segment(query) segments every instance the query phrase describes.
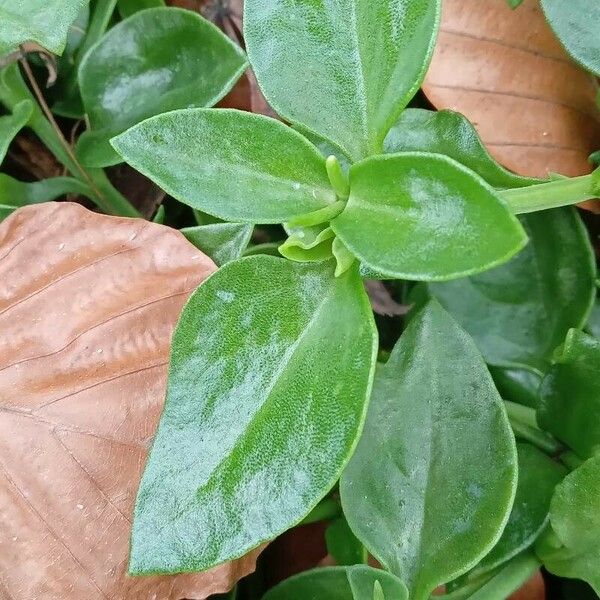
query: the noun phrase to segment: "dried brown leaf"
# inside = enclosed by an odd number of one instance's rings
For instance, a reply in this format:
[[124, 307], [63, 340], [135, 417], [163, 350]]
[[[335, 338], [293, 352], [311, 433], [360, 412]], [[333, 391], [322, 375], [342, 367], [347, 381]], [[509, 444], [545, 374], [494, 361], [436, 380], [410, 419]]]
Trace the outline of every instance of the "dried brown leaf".
[[192, 290], [215, 269], [215, 265], [174, 230], [144, 221], [96, 215], [73, 203], [50, 203], [20, 209], [0, 224], [0, 597], [12, 600], [159, 600], [200, 599], [227, 590], [240, 578], [254, 569], [257, 552], [204, 573], [167, 577], [129, 578], [126, 569], [133, 502], [146, 455], [163, 403], [170, 338], [180, 310]]
[[512, 11], [504, 0], [444, 0], [441, 30], [432, 63], [423, 85], [424, 92], [437, 109], [447, 108], [461, 112], [473, 122], [491, 154], [509, 169], [523, 175], [545, 177], [549, 171], [572, 176], [584, 174], [592, 170], [587, 156], [600, 147], [600, 121], [595, 99], [598, 86], [595, 80], [571, 61], [545, 21], [538, 0], [527, 0], [516, 10]]

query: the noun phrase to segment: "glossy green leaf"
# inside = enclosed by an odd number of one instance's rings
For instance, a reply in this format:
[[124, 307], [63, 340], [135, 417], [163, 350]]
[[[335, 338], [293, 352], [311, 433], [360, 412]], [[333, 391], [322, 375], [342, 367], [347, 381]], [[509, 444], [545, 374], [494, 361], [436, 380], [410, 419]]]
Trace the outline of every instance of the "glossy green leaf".
[[408, 591], [402, 582], [391, 574], [381, 570], [366, 566], [359, 565], [355, 566], [320, 568], [303, 572], [284, 581], [267, 592], [262, 600], [373, 600], [376, 581], [380, 584], [385, 600], [408, 600]]
[[564, 345], [555, 354], [555, 362], [543, 380], [540, 390], [540, 404], [538, 409], [537, 418], [540, 425], [570, 447], [582, 458], [590, 457], [600, 449], [600, 340], [575, 329], [568, 332]]
[[285, 119], [337, 144], [347, 154], [355, 160], [380, 152], [384, 138], [400, 112], [418, 89], [426, 71], [435, 41], [440, 11], [440, 0], [274, 0], [245, 0], [244, 31], [249, 57], [261, 88], [273, 108]]
[[229, 223], [216, 223], [181, 229], [181, 233], [195, 246], [213, 259], [219, 267], [241, 257], [251, 238], [253, 227], [247, 224]]
[[10, 144], [19, 131], [26, 125], [33, 112], [33, 103], [29, 100], [23, 100], [17, 104], [10, 115], [0, 116], [0, 164], [3, 162]]
[[69, 26], [76, 18], [80, 10], [89, 0], [0, 0], [0, 56], [7, 54], [15, 49], [21, 44], [28, 41], [36, 42], [54, 54], [61, 54], [66, 44]]
[[203, 570], [241, 555], [301, 521], [335, 483], [353, 451], [365, 417], [377, 348], [377, 337], [369, 302], [356, 270], [334, 279], [332, 262], [303, 264], [260, 255], [229, 263], [205, 281], [188, 301], [174, 335], [165, 408], [137, 496], [133, 526], [130, 573], [137, 574]]
[[478, 176], [453, 160], [438, 154], [406, 153], [371, 158], [353, 166], [350, 171], [351, 194], [345, 210], [331, 222], [332, 228], [352, 253], [373, 270], [395, 278], [418, 280], [444, 280], [488, 269], [509, 259], [525, 245], [527, 238], [518, 221], [490, 187]]
[[120, 15], [124, 19], [135, 13], [145, 9], [165, 6], [164, 0], [118, 0], [117, 7]]
[[260, 115], [225, 109], [190, 109], [159, 115], [141, 123], [112, 140], [112, 144], [128, 163], [154, 181], [172, 196], [190, 206], [230, 221], [261, 223], [278, 223], [326, 207], [335, 202], [335, 195], [329, 183], [325, 167], [325, 160], [305, 138], [280, 122]]
[[531, 546], [547, 523], [549, 507], [554, 490], [567, 473], [567, 469], [530, 444], [519, 442], [517, 446], [518, 458], [518, 482], [516, 495], [510, 516], [505, 528], [498, 542], [476, 567], [474, 573], [491, 570], [499, 566]]
[[109, 139], [146, 118], [171, 110], [196, 107], [212, 106], [228, 92], [247, 67], [243, 52], [213, 24], [191, 11], [165, 7], [145, 10], [133, 15], [110, 30], [85, 56], [79, 68], [79, 80], [83, 102], [91, 128], [80, 137], [76, 149], [81, 161], [88, 166], [101, 167], [120, 162], [120, 158], [110, 146]]
[[552, 352], [561, 343], [570, 327], [581, 327], [586, 321], [595, 293], [595, 262], [586, 230], [575, 210], [569, 207], [521, 216], [521, 221], [531, 241], [523, 251], [507, 264], [482, 274], [457, 281], [429, 285], [428, 289], [474, 338], [487, 362], [494, 365], [515, 368], [527, 368], [543, 373], [548, 367]]
[[472, 340], [436, 302], [432, 300], [409, 324], [386, 364], [378, 370], [365, 428], [355, 453], [341, 478], [340, 489], [343, 509], [352, 530], [378, 560], [407, 584], [413, 600], [424, 600], [440, 584], [452, 580], [475, 565], [497, 542], [508, 519], [517, 485], [517, 458], [514, 440], [503, 405], [483, 361]]
[[0, 172], [0, 203], [3, 207], [0, 220], [21, 206], [50, 201], [68, 194], [77, 194], [90, 198], [94, 197], [91, 189], [84, 183], [72, 177], [58, 177], [32, 182], [22, 182]]
[[499, 393], [504, 399], [536, 409], [539, 404], [539, 398], [538, 391], [542, 379], [539, 373], [526, 369], [509, 368], [489, 366], [489, 369]]
[[352, 565], [366, 563], [368, 558], [366, 550], [362, 544], [353, 533], [344, 517], [340, 517], [332, 521], [328, 526], [325, 532], [325, 539], [328, 552], [339, 566]]
[[545, 15], [550, 25], [564, 47], [573, 58], [584, 67], [596, 75], [600, 77], [600, 38], [598, 34], [600, 27], [600, 4], [594, 1], [586, 0], [540, 0]]
[[552, 545], [542, 536], [536, 547], [537, 554], [550, 572], [563, 577], [582, 579], [591, 585], [597, 594], [600, 594], [600, 520], [600, 456], [592, 457], [570, 474], [557, 487], [550, 506], [550, 521], [552, 528]]
[[540, 183], [537, 179], [520, 176], [512, 173], [503, 167], [493, 159], [483, 144], [475, 128], [462, 114], [448, 110], [432, 111], [421, 109], [406, 109], [401, 115], [386, 137], [384, 147], [385, 153], [412, 152], [428, 152], [441, 154], [449, 157], [467, 167], [479, 175], [491, 186], [497, 188], [505, 188], [520, 187]]

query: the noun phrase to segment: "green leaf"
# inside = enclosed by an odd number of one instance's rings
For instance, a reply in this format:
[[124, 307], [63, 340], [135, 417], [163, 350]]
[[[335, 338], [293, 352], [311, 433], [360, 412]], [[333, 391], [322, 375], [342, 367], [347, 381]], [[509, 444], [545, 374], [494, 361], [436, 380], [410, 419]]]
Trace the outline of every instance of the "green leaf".
[[540, 0], [545, 15], [548, 22], [566, 50], [576, 61], [593, 74], [600, 76], [600, 38], [598, 34], [600, 26], [600, 4], [586, 0], [570, 0], [566, 2], [562, 0]]
[[401, 279], [424, 280], [444, 280], [488, 269], [509, 259], [525, 245], [527, 238], [520, 224], [494, 192], [481, 178], [453, 160], [438, 154], [406, 153], [371, 158], [353, 166], [350, 171], [351, 194], [345, 210], [331, 222], [332, 228], [352, 253], [368, 267], [382, 274]]
[[452, 580], [475, 565], [497, 542], [509, 516], [517, 484], [517, 458], [514, 440], [502, 401], [472, 340], [434, 300], [410, 322], [386, 364], [378, 370], [365, 428], [355, 453], [341, 478], [340, 487], [343, 510], [353, 531], [380, 563], [405, 581], [414, 600], [424, 600], [440, 584]]
[[139, 12], [114, 27], [95, 44], [84, 57], [79, 69], [79, 80], [83, 102], [91, 128], [79, 138], [76, 150], [81, 161], [87, 166], [102, 167], [120, 162], [120, 158], [110, 146], [109, 139], [148, 117], [176, 109], [212, 106], [228, 92], [247, 67], [243, 52], [214, 25], [193, 12], [175, 8], [160, 7]]
[[378, 340], [369, 303], [356, 269], [334, 279], [332, 262], [302, 264], [266, 256], [255, 256], [227, 264], [202, 284], [186, 305], [174, 335], [165, 408], [138, 493], [133, 526], [130, 573], [139, 574], [199, 571], [239, 556], [300, 522], [331, 489], [354, 449], [363, 424], [370, 392]]
[[118, 0], [117, 7], [120, 15], [124, 19], [135, 13], [145, 9], [165, 6], [164, 0]]
[[597, 296], [593, 306], [586, 325], [586, 330], [600, 340], [600, 300]]
[[26, 125], [33, 112], [33, 103], [29, 100], [23, 100], [16, 105], [11, 115], [0, 116], [0, 164], [3, 162], [10, 144], [19, 131]]
[[496, 545], [482, 560], [473, 571], [474, 574], [494, 569], [528, 548], [533, 544], [546, 524], [551, 500], [554, 490], [567, 473], [565, 468], [533, 446], [526, 443], [517, 443], [518, 461], [518, 482], [516, 495], [510, 516], [502, 535]]
[[520, 176], [512, 173], [495, 161], [487, 151], [474, 127], [462, 114], [448, 110], [432, 111], [421, 109], [406, 109], [385, 138], [384, 149], [386, 153], [411, 152], [419, 151], [441, 154], [453, 159], [478, 174], [491, 186], [497, 188], [521, 187], [540, 183], [538, 179]]
[[337, 564], [342, 566], [359, 564], [367, 562], [367, 554], [365, 549], [361, 542], [355, 536], [344, 517], [341, 517], [332, 521], [328, 526], [325, 532], [325, 538], [328, 552], [333, 558]]
[[280, 223], [301, 215], [327, 207], [335, 202], [335, 195], [329, 183], [325, 166], [325, 160], [305, 138], [282, 123], [264, 116], [228, 109], [190, 109], [159, 115], [141, 123], [112, 140], [112, 144], [128, 163], [154, 181], [173, 197], [188, 205], [229, 221], [260, 223]]
[[552, 352], [563, 341], [569, 327], [582, 327], [586, 321], [594, 296], [595, 267], [593, 254], [586, 230], [575, 210], [570, 207], [523, 215], [521, 221], [531, 241], [521, 253], [507, 264], [485, 273], [458, 281], [428, 285], [429, 291], [459, 322], [475, 340], [488, 363], [498, 366], [532, 369], [542, 374], [549, 366]]
[[58, 177], [32, 182], [22, 182], [0, 172], [0, 203], [3, 207], [0, 216], [0, 221], [20, 206], [50, 201], [68, 194], [77, 194], [93, 199], [93, 191], [84, 183], [71, 177]]
[[21, 44], [28, 41], [36, 42], [54, 54], [61, 54], [66, 44], [69, 26], [76, 18], [80, 10], [89, 0], [0, 0], [0, 56], [7, 54], [14, 50]]
[[513, 9], [518, 8], [523, 2], [523, 0], [507, 0], [508, 5]]
[[597, 567], [600, 563], [600, 456], [592, 457], [570, 474], [557, 487], [550, 506], [550, 521], [552, 529], [551, 537], [556, 539], [557, 544], [547, 544], [547, 538], [541, 537], [536, 547], [536, 551], [547, 570], [556, 575], [584, 580], [592, 586], [597, 594], [600, 594], [600, 571]]
[[536, 372], [526, 369], [509, 368], [489, 366], [495, 384], [500, 394], [503, 398], [528, 407], [537, 408], [539, 401], [538, 391], [542, 380], [541, 376]]
[[555, 362], [542, 382], [540, 390], [540, 403], [537, 415], [539, 425], [569, 446], [582, 458], [590, 457], [600, 449], [600, 340], [572, 328], [568, 333], [564, 344], [555, 355]]
[[252, 225], [233, 223], [216, 223], [181, 229], [181, 233], [195, 246], [213, 259], [219, 267], [241, 257], [250, 240], [253, 230]]
[[284, 581], [267, 592], [262, 600], [372, 600], [376, 583], [379, 582], [384, 594], [385, 600], [408, 600], [408, 591], [402, 582], [391, 574], [381, 570], [361, 565], [355, 566], [319, 568], [303, 572]]
[[245, 0], [244, 33], [250, 60], [262, 90], [271, 105], [285, 119], [337, 144], [347, 154], [356, 161], [381, 151], [383, 139], [401, 111], [419, 88], [429, 63], [436, 37], [441, 0], [285, 0]]
[[288, 259], [302, 262], [305, 261], [316, 261], [328, 259], [332, 257], [332, 245], [334, 234], [331, 228], [323, 226], [314, 226], [310, 227], [293, 227], [290, 229], [298, 232], [289, 236], [287, 240], [279, 247], [279, 253]]

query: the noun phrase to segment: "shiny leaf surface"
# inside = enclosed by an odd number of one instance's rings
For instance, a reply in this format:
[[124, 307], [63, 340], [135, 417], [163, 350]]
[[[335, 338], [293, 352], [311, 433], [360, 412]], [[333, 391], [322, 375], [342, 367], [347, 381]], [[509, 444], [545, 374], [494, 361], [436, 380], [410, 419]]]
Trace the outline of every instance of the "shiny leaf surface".
[[487, 362], [497, 366], [530, 368], [541, 373], [547, 369], [553, 351], [561, 343], [570, 327], [581, 327], [586, 321], [595, 293], [595, 264], [587, 233], [579, 217], [573, 209], [567, 208], [528, 214], [520, 218], [530, 240], [526, 248], [508, 263], [488, 272], [457, 281], [429, 285], [429, 290], [474, 338]]
[[381, 570], [366, 566], [353, 566], [349, 567], [339, 567], [321, 568], [303, 572], [286, 580], [267, 592], [263, 600], [337, 600], [373, 600], [376, 581], [380, 584], [385, 600], [408, 600], [408, 591], [402, 582], [391, 574]]
[[438, 112], [421, 109], [406, 109], [385, 138], [384, 149], [386, 153], [409, 152], [431, 152], [445, 155], [464, 165], [479, 175], [491, 186], [497, 188], [521, 187], [537, 183], [539, 180], [514, 174], [503, 167], [489, 154], [473, 125], [460, 113], [444, 110]]
[[567, 3], [560, 0], [541, 0], [541, 5], [548, 22], [566, 50], [578, 63], [597, 76], [600, 76], [600, 39], [598, 35], [598, 30], [600, 26], [600, 7], [598, 3], [587, 0], [571, 0]]
[[54, 54], [61, 54], [65, 47], [69, 26], [76, 19], [78, 12], [89, 0], [21, 0], [17, 2], [13, 0], [0, 0], [0, 56], [7, 54], [15, 49], [21, 44], [28, 41], [36, 42]]
[[245, 0], [244, 31], [249, 57], [261, 88], [270, 104], [283, 118], [335, 143], [355, 161], [380, 152], [384, 137], [400, 112], [418, 89], [425, 73], [434, 44], [440, 9], [440, 0], [308, 0]]
[[582, 458], [588, 458], [600, 449], [600, 340], [572, 328], [568, 333], [564, 345], [555, 353], [555, 363], [550, 369], [543, 381], [540, 390], [540, 403], [537, 414], [539, 425], [570, 447]]
[[598, 567], [600, 560], [600, 456], [595, 456], [568, 475], [556, 489], [550, 508], [550, 520], [553, 532], [563, 546], [557, 547], [542, 545], [543, 537], [537, 547], [537, 552], [546, 567], [550, 572], [563, 577], [582, 579], [591, 585], [597, 594], [600, 594], [600, 574]]
[[369, 303], [356, 270], [334, 279], [332, 263], [302, 264], [266, 256], [255, 256], [227, 264], [201, 286], [186, 305], [174, 336], [166, 406], [137, 497], [129, 571], [136, 574], [201, 570], [239, 556], [299, 522], [333, 486], [353, 450], [363, 425], [378, 342]]
[[424, 600], [439, 585], [455, 578], [475, 565], [497, 542], [510, 513], [517, 482], [517, 458], [514, 440], [503, 405], [474, 342], [434, 300], [413, 318], [394, 349], [387, 363], [378, 370], [366, 424], [356, 451], [342, 477], [340, 487], [343, 510], [353, 531], [377, 559], [406, 583], [414, 600]]
[[254, 569], [256, 553], [201, 574], [172, 577], [127, 577], [126, 567], [135, 492], [164, 401], [171, 336], [183, 304], [194, 288], [215, 270], [215, 265], [172, 229], [136, 219], [109, 217], [90, 212], [73, 203], [47, 203], [20, 209], [0, 225], [0, 433], [0, 571], [2, 575], [0, 598], [15, 600], [151, 600], [198, 600], [229, 589], [236, 581]]
[[109, 139], [146, 118], [171, 110], [196, 107], [212, 106], [230, 90], [247, 66], [242, 51], [211, 23], [193, 12], [175, 8], [160, 7], [139, 12], [114, 27], [86, 54], [79, 68], [79, 80], [82, 98], [91, 129], [78, 138], [77, 153], [84, 164], [94, 167], [101, 167], [121, 162], [110, 146]]
[[232, 223], [216, 223], [199, 226], [185, 228], [180, 231], [187, 239], [199, 249], [210, 257], [219, 267], [241, 257], [250, 240], [253, 229], [252, 225]]
[[488, 185], [474, 173], [449, 158], [438, 154], [406, 153], [372, 158], [355, 165], [350, 170], [351, 193], [345, 210], [331, 222], [332, 228], [352, 253], [373, 270], [392, 277], [416, 280], [443, 280], [488, 269], [507, 260], [520, 250], [526, 242], [526, 236], [518, 221]]
[[262, 223], [280, 223], [297, 216], [323, 208], [335, 201], [335, 195], [329, 183], [325, 167], [325, 160], [305, 138], [276, 120], [259, 115], [228, 109], [190, 109], [159, 115], [141, 123], [112, 140], [112, 144], [128, 163], [154, 181], [166, 191], [185, 204], [230, 221]]

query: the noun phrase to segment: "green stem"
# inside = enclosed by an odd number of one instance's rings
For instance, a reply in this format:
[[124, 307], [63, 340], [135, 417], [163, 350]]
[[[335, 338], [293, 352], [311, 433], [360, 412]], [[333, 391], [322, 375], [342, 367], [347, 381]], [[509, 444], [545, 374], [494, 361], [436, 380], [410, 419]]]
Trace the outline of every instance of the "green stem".
[[566, 467], [572, 471], [578, 468], [584, 461], [571, 450], [566, 450], [560, 454], [559, 459]]
[[576, 177], [556, 180], [544, 183], [521, 188], [503, 190], [498, 193], [508, 204], [512, 211], [516, 214], [527, 213], [570, 205], [596, 198], [599, 192], [596, 180], [598, 174], [592, 174]]
[[535, 409], [505, 399], [504, 402], [508, 415], [531, 427], [538, 429]]
[[562, 448], [560, 443], [548, 433], [537, 428], [532, 427], [509, 415], [509, 420], [514, 433], [516, 437], [529, 442], [537, 447], [544, 452], [552, 456], [558, 454]]
[[302, 520], [300, 524], [303, 525], [314, 523], [319, 521], [328, 520], [340, 516], [341, 510], [339, 502], [333, 498], [330, 497], [323, 500]]
[[306, 227], [317, 225], [327, 222], [339, 215], [344, 208], [346, 203], [341, 200], [339, 200], [325, 207], [312, 212], [294, 218], [289, 221], [288, 224], [293, 227], [299, 226]]
[[336, 156], [330, 155], [326, 160], [326, 168], [330, 182], [337, 196], [342, 200], [348, 199], [350, 192], [350, 184], [348, 178], [344, 173]]

